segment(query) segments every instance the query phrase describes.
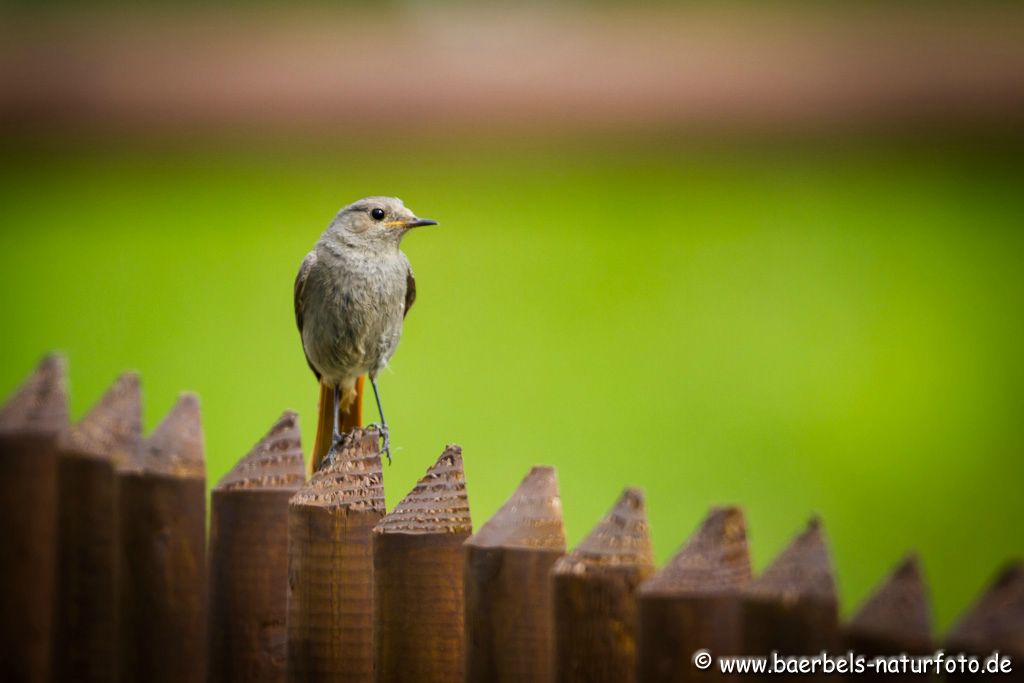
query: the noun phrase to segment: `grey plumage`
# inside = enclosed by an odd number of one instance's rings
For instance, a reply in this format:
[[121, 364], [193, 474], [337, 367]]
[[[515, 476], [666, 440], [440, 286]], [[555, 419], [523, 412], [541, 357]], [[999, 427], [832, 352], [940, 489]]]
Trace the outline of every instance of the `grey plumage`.
[[417, 218], [398, 198], [370, 197], [357, 201], [341, 210], [303, 261], [296, 280], [294, 294], [296, 319], [308, 364], [317, 376], [330, 386], [340, 387], [343, 410], [354, 398], [356, 378], [367, 372], [374, 380], [395, 352], [401, 336], [403, 320], [415, 297], [415, 283], [409, 261], [399, 247], [402, 238], [411, 228], [435, 222]]

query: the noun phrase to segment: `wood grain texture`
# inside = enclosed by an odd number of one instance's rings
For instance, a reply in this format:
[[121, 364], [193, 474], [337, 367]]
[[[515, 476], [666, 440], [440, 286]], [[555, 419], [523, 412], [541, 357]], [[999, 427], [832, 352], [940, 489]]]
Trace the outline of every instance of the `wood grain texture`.
[[289, 505], [288, 578], [288, 681], [296, 682], [334, 681], [371, 683], [374, 679], [373, 658], [373, 573], [372, 531], [386, 513], [378, 430], [356, 429], [346, 433], [334, 463], [317, 471], [306, 485], [292, 497]]
[[209, 681], [213, 683], [230, 681], [281, 682], [286, 679], [287, 640], [286, 626], [288, 501], [304, 482], [304, 469], [297, 415], [286, 411], [260, 441], [218, 484], [212, 493], [209, 556]]
[[206, 673], [206, 569], [205, 536], [206, 510], [204, 450], [198, 399], [192, 394], [184, 394], [143, 445], [140, 458], [130, 468], [119, 471], [120, 564], [119, 568], [121, 681], [176, 682], [202, 680]]
[[0, 668], [6, 680], [42, 683], [50, 679], [53, 599], [56, 571], [57, 439], [68, 427], [68, 404], [64, 358], [58, 355], [49, 355], [43, 359], [33, 373], [0, 409], [0, 519], [4, 519], [4, 530], [0, 537]]
[[966, 653], [981, 657], [988, 657], [996, 650], [1012, 658], [1012, 674], [965, 674], [947, 677], [948, 681], [985, 680], [1015, 682], [1024, 681], [1024, 561], [1015, 561], [1004, 567], [978, 599], [951, 628], [945, 639], [945, 646], [948, 654]]
[[578, 681], [631, 683], [636, 678], [636, 651], [635, 634], [637, 613], [635, 592], [638, 586], [654, 572], [654, 566], [643, 494], [639, 489], [626, 489], [610, 512], [571, 553], [557, 561], [553, 569], [553, 585], [556, 651], [555, 658], [555, 680], [563, 683]]
[[459, 446], [448, 446], [410, 493], [374, 528], [373, 545], [374, 560], [375, 666], [377, 680], [386, 683], [400, 682], [443, 683], [462, 680], [464, 675], [463, 544], [472, 533], [472, 528], [461, 453]]
[[[813, 518], [806, 528], [743, 593], [744, 654], [765, 656], [776, 650], [782, 656], [817, 654], [824, 650], [836, 652], [841, 644], [838, 622], [838, 610], [834, 576], [820, 522]], [[793, 680], [834, 680], [829, 676], [822, 674], [793, 675]], [[781, 676], [766, 676], [773, 679]]]
[[552, 680], [554, 660], [553, 608], [550, 573], [555, 563], [565, 552], [565, 533], [556, 472], [553, 467], [534, 467], [507, 501], [464, 546], [465, 617], [466, 635], [466, 680], [481, 683], [531, 682], [544, 683]]
[[117, 667], [119, 660], [118, 595], [118, 521], [117, 466], [137, 459], [142, 437], [139, 377], [134, 372], [120, 376], [94, 407], [60, 439], [58, 462], [58, 573], [53, 670], [55, 680], [81, 682], [117, 680]]
[[[927, 655], [935, 651], [931, 638], [932, 620], [927, 590], [917, 558], [912, 555], [905, 558], [870, 596], [843, 629], [846, 648], [867, 657], [889, 657], [905, 653], [916, 656]], [[859, 674], [847, 675], [848, 680], [882, 681], [893, 679], [893, 675], [869, 670]], [[918, 680], [928, 680], [922, 676]]]
[[692, 664], [693, 653], [700, 649], [708, 649], [715, 655], [739, 654], [742, 650], [741, 591], [750, 581], [751, 573], [745, 518], [739, 507], [712, 509], [695, 533], [661, 570], [639, 587], [638, 594], [638, 681], [696, 682], [727, 679], [714, 669], [702, 671]]

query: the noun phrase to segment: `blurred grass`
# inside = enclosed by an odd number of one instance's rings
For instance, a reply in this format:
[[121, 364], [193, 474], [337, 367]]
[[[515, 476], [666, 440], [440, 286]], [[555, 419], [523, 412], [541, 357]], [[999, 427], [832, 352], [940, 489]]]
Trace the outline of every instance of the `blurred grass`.
[[302, 356], [292, 314], [292, 282], [299, 262], [339, 206], [366, 194], [398, 194], [419, 214], [439, 219], [443, 226], [414, 233], [404, 243], [418, 276], [419, 298], [382, 389], [398, 452], [386, 474], [389, 506], [400, 498], [449, 440], [464, 445], [471, 502], [477, 526], [488, 518], [534, 462], [559, 468], [570, 541], [576, 543], [628, 483], [645, 487], [659, 561], [680, 545], [712, 503], [737, 502], [746, 507], [757, 568], [763, 567], [813, 512], [824, 517], [848, 611], [910, 547], [922, 554], [941, 626], [949, 623], [1006, 557], [1023, 552], [1022, 439], [1024, 171], [1011, 154], [940, 152], [923, 147], [714, 148], [669, 144], [642, 147], [393, 145], [359, 144], [284, 152], [270, 148], [9, 152], [0, 168], [0, 275], [4, 348], [0, 392], [12, 390], [44, 350], [61, 347], [70, 354], [73, 415], [80, 416], [120, 370], [133, 366], [144, 374], [147, 428], [152, 428], [182, 388], [197, 390], [203, 402], [211, 485], [241, 456], [284, 408], [298, 408], [312, 437], [316, 389]]

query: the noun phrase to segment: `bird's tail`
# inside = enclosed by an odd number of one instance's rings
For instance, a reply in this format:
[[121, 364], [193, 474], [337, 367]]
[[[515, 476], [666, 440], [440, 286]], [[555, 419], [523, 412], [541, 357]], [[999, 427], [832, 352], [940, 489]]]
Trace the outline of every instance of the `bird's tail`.
[[[315, 472], [331, 447], [333, 438], [333, 418], [332, 411], [334, 403], [334, 395], [333, 388], [321, 379], [320, 386], [319, 405], [316, 437], [309, 461], [310, 473]], [[355, 399], [348, 408], [343, 410], [339, 406], [339, 428], [343, 433], [362, 426], [362, 401], [365, 377], [360, 376], [356, 383], [356, 395]]]

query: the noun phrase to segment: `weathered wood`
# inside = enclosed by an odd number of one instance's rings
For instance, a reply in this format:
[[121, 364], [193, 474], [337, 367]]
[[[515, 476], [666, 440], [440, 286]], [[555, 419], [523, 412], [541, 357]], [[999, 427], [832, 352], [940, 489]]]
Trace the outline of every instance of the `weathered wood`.
[[693, 653], [705, 648], [715, 655], [736, 655], [742, 651], [741, 591], [750, 581], [751, 571], [744, 514], [738, 507], [714, 508], [696, 532], [662, 570], [641, 585], [638, 591], [638, 680], [642, 682], [696, 682], [728, 679], [713, 667], [702, 671], [692, 663]]
[[286, 626], [288, 501], [304, 483], [304, 466], [297, 415], [286, 411], [244, 459], [222, 478], [212, 493], [209, 556], [209, 681], [213, 683], [234, 681], [261, 682], [283, 682], [286, 678], [287, 640]]
[[67, 429], [68, 416], [64, 358], [58, 355], [49, 355], [43, 359], [34, 372], [0, 409], [0, 517], [5, 525], [0, 540], [0, 670], [5, 680], [42, 683], [50, 679], [53, 599], [56, 561], [57, 439]]
[[534, 467], [504, 505], [465, 544], [464, 580], [465, 584], [466, 680], [481, 683], [530, 682], [543, 683], [552, 680], [554, 654], [551, 581], [550, 574], [555, 562], [565, 554], [565, 534], [556, 473], [554, 467]]
[[80, 682], [117, 680], [118, 638], [117, 566], [118, 562], [117, 467], [138, 457], [142, 434], [139, 378], [134, 372], [122, 374], [82, 420], [74, 425], [60, 441], [58, 463], [58, 574], [53, 673], [55, 680]]
[[[838, 611], [834, 575], [819, 520], [813, 518], [806, 528], [776, 559], [763, 574], [746, 587], [743, 597], [744, 653], [751, 655], [767, 656], [776, 650], [782, 657], [819, 654], [823, 650], [836, 653], [841, 642], [838, 624]], [[800, 675], [801, 680], [831, 680], [829, 676], [821, 673]]]
[[[934, 651], [931, 640], [931, 613], [926, 586], [916, 556], [907, 557], [865, 602], [844, 629], [846, 649], [869, 658], [895, 656], [904, 653], [913, 656], [924, 656]], [[876, 681], [909, 679], [913, 676], [896, 676], [868, 668], [864, 673], [847, 675], [848, 680]]]
[[639, 489], [626, 489], [612, 510], [571, 553], [557, 561], [553, 569], [553, 588], [556, 650], [555, 659], [555, 680], [561, 682], [575, 681], [629, 683], [636, 679], [636, 588], [654, 572], [654, 566], [643, 494]]
[[945, 638], [948, 657], [963, 653], [986, 659], [995, 651], [1012, 658], [1012, 672], [1008, 674], [966, 674], [947, 675], [946, 680], [951, 681], [984, 680], [1014, 682], [1024, 681], [1024, 562], [1016, 561], [1004, 567], [980, 597], [952, 627]]
[[462, 543], [473, 533], [460, 448], [450, 444], [408, 495], [374, 528], [373, 545], [374, 560], [375, 666], [377, 680], [383, 683], [407, 681], [422, 683], [446, 683], [463, 680], [464, 671], [464, 624]]
[[119, 577], [121, 680], [176, 683], [202, 680], [206, 673], [206, 651], [205, 472], [203, 439], [198, 398], [186, 392], [142, 446], [140, 458], [118, 470], [120, 549]]
[[289, 502], [288, 576], [288, 680], [294, 683], [324, 681], [372, 683], [374, 679], [373, 660], [373, 569], [372, 530], [386, 513], [378, 430], [356, 429], [346, 434], [333, 463], [319, 470]]

